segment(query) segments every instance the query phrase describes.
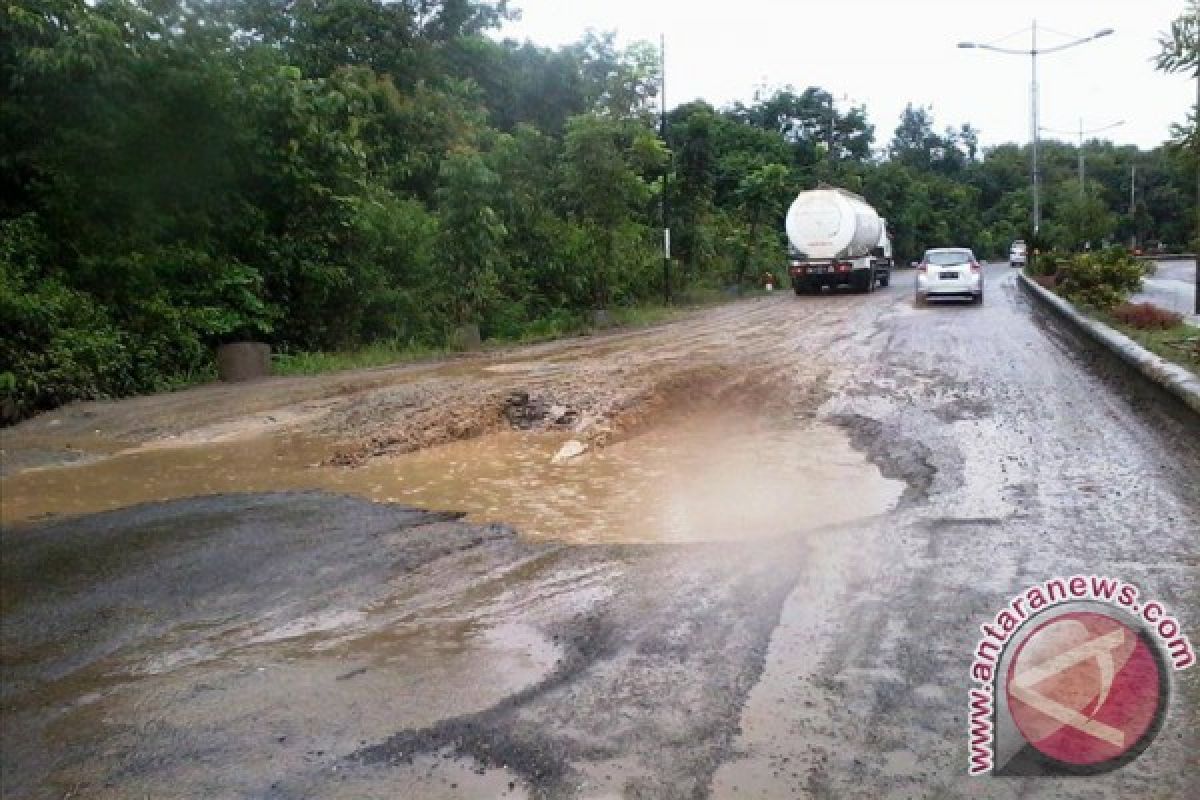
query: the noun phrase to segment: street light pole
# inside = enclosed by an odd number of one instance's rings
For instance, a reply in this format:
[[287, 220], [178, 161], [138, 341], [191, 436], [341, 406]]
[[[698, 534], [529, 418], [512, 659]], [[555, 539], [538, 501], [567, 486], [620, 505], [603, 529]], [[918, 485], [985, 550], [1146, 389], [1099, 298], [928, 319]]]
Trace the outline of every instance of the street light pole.
[[957, 46], [963, 49], [984, 49], [1006, 54], [1027, 55], [1031, 57], [1032, 167], [1031, 171], [1033, 198], [1032, 220], [1035, 237], [1040, 229], [1040, 172], [1039, 157], [1040, 141], [1038, 117], [1039, 113], [1037, 69], [1037, 58], [1039, 54], [1046, 54], [1060, 51], [1112, 34], [1114, 29], [1105, 28], [1089, 36], [1049, 48], [1039, 49], [1037, 41], [1037, 23], [1034, 19], [1031, 28], [1032, 35], [1031, 48], [1026, 50], [999, 47], [988, 43], [960, 42]]

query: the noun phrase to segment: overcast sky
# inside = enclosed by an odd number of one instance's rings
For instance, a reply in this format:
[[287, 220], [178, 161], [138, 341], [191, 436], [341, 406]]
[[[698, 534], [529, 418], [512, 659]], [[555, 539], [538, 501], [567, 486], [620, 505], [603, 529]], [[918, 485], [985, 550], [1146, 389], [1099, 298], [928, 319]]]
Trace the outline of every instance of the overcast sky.
[[963, 39], [1028, 50], [1031, 33], [1012, 34], [1039, 21], [1039, 47], [1049, 47], [1109, 27], [1114, 35], [1038, 59], [1042, 126], [1076, 130], [1081, 116], [1087, 129], [1124, 119], [1126, 124], [1100, 135], [1147, 148], [1160, 144], [1169, 134], [1169, 123], [1182, 121], [1196, 98], [1195, 79], [1155, 72], [1151, 58], [1158, 52], [1157, 38], [1184, 9], [1184, 0], [737, 0], [731, 3], [696, 0], [511, 0], [524, 16], [501, 33], [552, 47], [575, 41], [589, 28], [616, 31], [620, 44], [667, 35], [667, 106], [702, 98], [719, 107], [736, 100], [749, 101], [757, 85], [819, 86], [833, 92], [841, 108], [864, 103], [876, 130], [876, 146], [888, 143], [906, 102], [932, 107], [937, 128], [969, 122], [979, 129], [984, 145], [1030, 139], [1030, 57], [955, 48]]

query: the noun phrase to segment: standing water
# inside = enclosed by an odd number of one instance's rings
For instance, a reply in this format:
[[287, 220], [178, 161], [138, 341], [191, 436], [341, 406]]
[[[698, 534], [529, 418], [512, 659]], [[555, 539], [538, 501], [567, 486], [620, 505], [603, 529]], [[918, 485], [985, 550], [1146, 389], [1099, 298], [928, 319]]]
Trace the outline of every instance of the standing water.
[[554, 457], [568, 438], [561, 435], [505, 432], [438, 446], [411, 454], [378, 459], [358, 468], [319, 466], [332, 450], [331, 443], [314, 438], [274, 435], [189, 447], [145, 447], [97, 463], [22, 472], [3, 480], [2, 518], [5, 524], [56, 514], [72, 515], [123, 507], [138, 503], [215, 493], [299, 489], [321, 489], [425, 508], [466, 512], [472, 521], [509, 523], [528, 536], [580, 542], [670, 542], [732, 540], [778, 536], [882, 514], [894, 506], [904, 486], [882, 477], [837, 428], [816, 424], [801, 426], [723, 413], [701, 413], [664, 423], [638, 436], [556, 463]]

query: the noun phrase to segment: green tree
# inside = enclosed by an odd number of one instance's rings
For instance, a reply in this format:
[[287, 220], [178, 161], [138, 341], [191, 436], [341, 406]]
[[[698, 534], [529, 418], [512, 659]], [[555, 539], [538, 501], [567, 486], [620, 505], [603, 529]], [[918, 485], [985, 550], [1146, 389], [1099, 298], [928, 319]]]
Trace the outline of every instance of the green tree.
[[[1172, 127], [1173, 137], [1183, 164], [1194, 175], [1196, 207], [1200, 209], [1200, 0], [1189, 0], [1186, 11], [1173, 21], [1169, 32], [1159, 38], [1160, 50], [1156, 59], [1158, 69], [1170, 73], [1189, 73], [1197, 80], [1197, 100], [1185, 122]], [[1192, 213], [1195, 229], [1195, 235], [1192, 241], [1192, 252], [1200, 252], [1200, 210]]]
[[[735, 276], [735, 285], [741, 288], [746, 277], [748, 264], [756, 257], [769, 264], [782, 262], [783, 251], [780, 233], [782, 225], [784, 209], [794, 193], [790, 170], [783, 164], [771, 164], [762, 167], [747, 175], [739, 187], [739, 198], [741, 210], [748, 223], [745, 239], [740, 249]], [[764, 225], [771, 226], [764, 242], [762, 235]]]
[[499, 187], [499, 177], [488, 167], [480, 154], [473, 151], [463, 151], [452, 154], [443, 162], [438, 196], [442, 235], [439, 247], [445, 262], [443, 290], [452, 320], [459, 325], [478, 322], [498, 297], [498, 277], [504, 271], [506, 230], [494, 207]]
[[590, 254], [591, 294], [595, 309], [606, 308], [611, 298], [612, 280], [618, 268], [618, 243], [638, 238], [646, 229], [637, 217], [646, 213], [655, 188], [649, 176], [660, 170], [665, 158], [665, 150], [652, 132], [635, 122], [592, 116], [577, 116], [568, 121], [565, 139], [563, 180], [570, 211], [586, 231]]
[[1114, 232], [1116, 225], [1115, 215], [1109, 210], [1100, 197], [1094, 184], [1088, 186], [1085, 192], [1081, 193], [1076, 185], [1062, 185], [1053, 193], [1050, 204], [1053, 212], [1046, 236], [1057, 247], [1066, 251], [1079, 251], [1088, 248], [1099, 248]]

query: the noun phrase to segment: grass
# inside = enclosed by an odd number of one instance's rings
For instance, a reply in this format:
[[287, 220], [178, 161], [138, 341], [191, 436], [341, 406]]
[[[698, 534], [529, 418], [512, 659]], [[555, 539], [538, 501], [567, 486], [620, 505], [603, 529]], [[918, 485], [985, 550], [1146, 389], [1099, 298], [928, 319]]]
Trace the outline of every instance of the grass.
[[274, 375], [294, 376], [313, 375], [339, 371], [377, 367], [428, 359], [446, 355], [449, 351], [444, 348], [434, 348], [409, 342], [391, 341], [381, 341], [355, 350], [340, 352], [307, 352], [280, 354], [273, 359], [272, 370]]
[[1101, 314], [1096, 317], [1101, 321], [1124, 334], [1148, 350], [1167, 360], [1189, 369], [1200, 376], [1200, 328], [1183, 324], [1164, 330], [1141, 330], [1120, 322], [1108, 314]]
[[[364, 347], [342, 352], [305, 352], [277, 354], [273, 362], [273, 374], [284, 376], [302, 376], [401, 364], [447, 356], [454, 352], [448, 347], [439, 348], [406, 341], [381, 341]], [[736, 299], [726, 292], [714, 289], [693, 289], [670, 306], [658, 303], [610, 309], [610, 317], [615, 328], [630, 329], [642, 328], [673, 320], [691, 311]], [[485, 350], [517, 344], [529, 344], [548, 341], [593, 331], [593, 327], [586, 316], [563, 315], [530, 322], [516, 335], [489, 338], [484, 344]], [[760, 290], [747, 290], [742, 297], [766, 294]]]

